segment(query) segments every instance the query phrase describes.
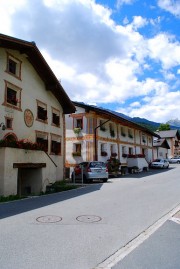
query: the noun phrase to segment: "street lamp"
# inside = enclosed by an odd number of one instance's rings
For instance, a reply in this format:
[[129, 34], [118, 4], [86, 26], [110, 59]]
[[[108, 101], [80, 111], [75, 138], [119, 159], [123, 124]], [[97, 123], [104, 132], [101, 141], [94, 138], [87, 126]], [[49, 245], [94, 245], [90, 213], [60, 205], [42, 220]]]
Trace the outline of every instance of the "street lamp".
[[97, 129], [112, 119], [109, 119], [107, 120], [96, 127], [94, 129], [94, 140], [95, 144], [94, 142], [95, 152], [95, 161], [99, 160], [98, 159], [97, 152], [97, 134], [96, 133]]
[[3, 132], [6, 128], [5, 124], [2, 122], [1, 124], [0, 122], [0, 127], [2, 127]]

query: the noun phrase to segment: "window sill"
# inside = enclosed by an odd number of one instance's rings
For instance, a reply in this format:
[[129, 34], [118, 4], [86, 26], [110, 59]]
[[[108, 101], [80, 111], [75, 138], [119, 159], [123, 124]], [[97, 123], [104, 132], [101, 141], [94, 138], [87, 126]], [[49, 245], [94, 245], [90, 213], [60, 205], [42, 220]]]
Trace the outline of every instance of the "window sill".
[[12, 105], [6, 102], [5, 102], [3, 103], [2, 104], [2, 105], [10, 108], [13, 109], [17, 110], [22, 112], [21, 106], [19, 107]]
[[48, 124], [48, 121], [46, 120], [44, 120], [36, 118], [36, 121], [46, 124]]
[[15, 75], [17, 74], [12, 73], [7, 70], [6, 69], [6, 73], [21, 81], [22, 81], [20, 76]]

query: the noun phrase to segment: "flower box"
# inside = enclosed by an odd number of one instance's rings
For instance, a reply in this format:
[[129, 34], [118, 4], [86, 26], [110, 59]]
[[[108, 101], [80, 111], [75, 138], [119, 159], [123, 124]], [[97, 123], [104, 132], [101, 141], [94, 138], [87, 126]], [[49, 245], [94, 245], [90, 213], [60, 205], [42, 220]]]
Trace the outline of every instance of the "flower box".
[[74, 128], [74, 133], [78, 135], [81, 131], [81, 128]]
[[111, 153], [111, 157], [117, 157], [117, 153]]
[[77, 157], [81, 156], [81, 152], [72, 152], [72, 156], [75, 157]]
[[107, 152], [103, 151], [101, 152], [101, 156], [107, 156]]

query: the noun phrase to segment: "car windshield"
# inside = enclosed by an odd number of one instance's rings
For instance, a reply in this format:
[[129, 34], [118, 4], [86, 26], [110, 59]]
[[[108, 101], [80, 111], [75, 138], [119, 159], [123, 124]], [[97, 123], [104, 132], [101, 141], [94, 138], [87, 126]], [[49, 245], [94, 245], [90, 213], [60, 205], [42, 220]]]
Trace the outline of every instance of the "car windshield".
[[161, 162], [163, 160], [159, 159], [155, 159], [157, 160], [154, 160], [154, 162]]
[[91, 162], [89, 166], [91, 168], [98, 168], [105, 167], [105, 163], [101, 162]]

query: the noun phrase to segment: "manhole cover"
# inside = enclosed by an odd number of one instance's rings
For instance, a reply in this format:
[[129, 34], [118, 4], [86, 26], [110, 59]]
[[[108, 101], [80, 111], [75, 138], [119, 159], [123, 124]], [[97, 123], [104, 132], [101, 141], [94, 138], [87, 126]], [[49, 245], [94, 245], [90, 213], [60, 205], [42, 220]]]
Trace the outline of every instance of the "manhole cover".
[[59, 222], [63, 219], [59, 216], [48, 215], [46, 216], [41, 216], [36, 219], [36, 221], [43, 223], [54, 223]]
[[92, 215], [80, 215], [82, 216], [78, 216], [76, 219], [77, 221], [82, 222], [89, 223], [98, 222], [102, 220], [102, 218], [98, 216]]

